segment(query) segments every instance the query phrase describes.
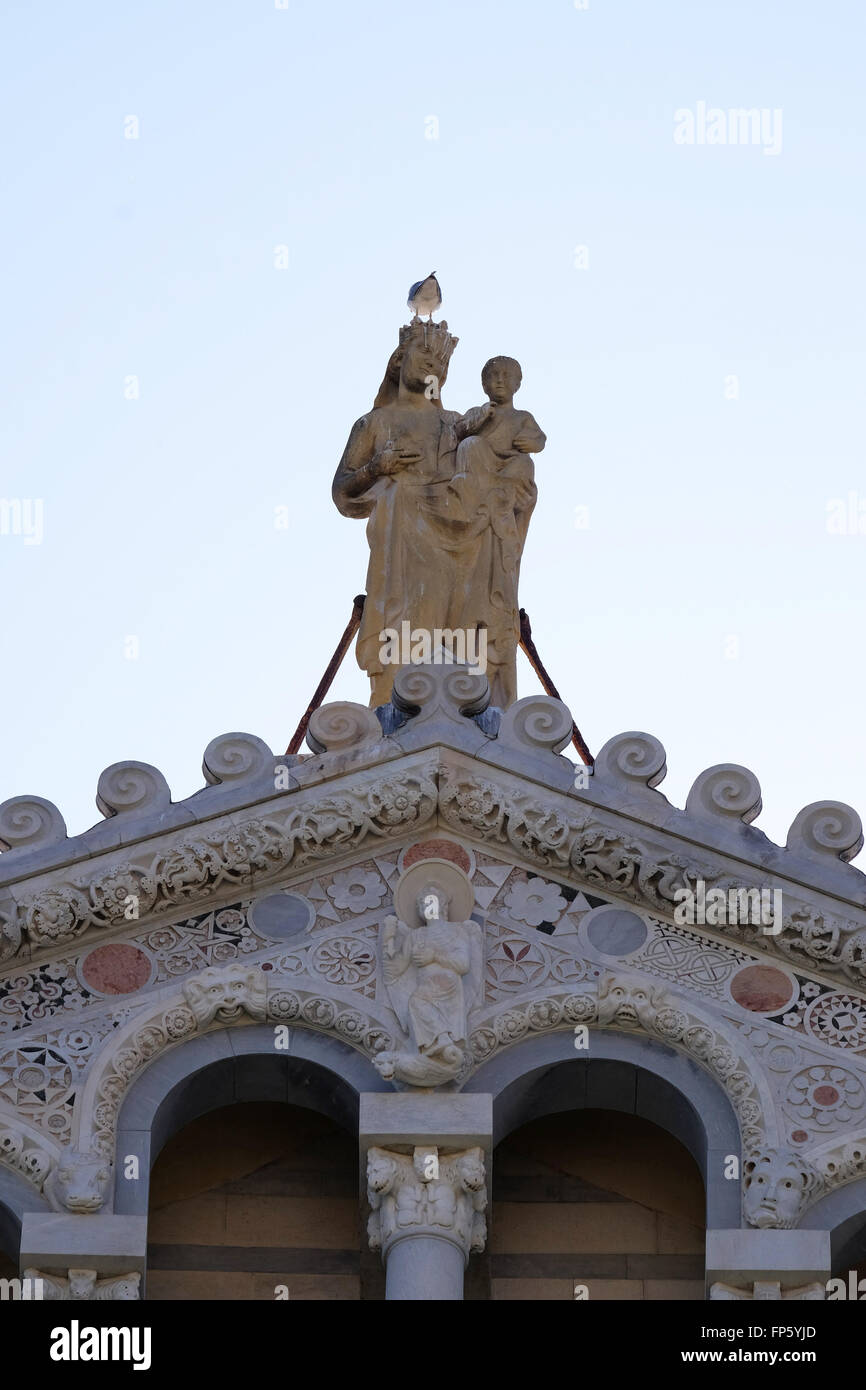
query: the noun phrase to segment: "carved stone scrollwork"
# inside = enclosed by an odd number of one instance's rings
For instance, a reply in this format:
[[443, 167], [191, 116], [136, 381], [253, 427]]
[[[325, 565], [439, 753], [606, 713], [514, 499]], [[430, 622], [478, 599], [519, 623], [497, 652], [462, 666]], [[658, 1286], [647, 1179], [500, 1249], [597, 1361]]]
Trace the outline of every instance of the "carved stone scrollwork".
[[220, 783], [250, 781], [273, 771], [276, 759], [268, 746], [260, 737], [240, 732], [235, 732], [219, 736], [210, 742], [204, 752], [202, 770], [207, 782], [212, 785]]
[[328, 703], [314, 711], [310, 718], [306, 738], [308, 746], [316, 753], [335, 752], [379, 741], [382, 737], [382, 728], [376, 715], [369, 707], [352, 702], [345, 701]]
[[864, 840], [862, 822], [856, 811], [845, 803], [830, 801], [823, 801], [809, 804], [798, 813], [789, 830], [786, 847], [818, 860], [837, 859], [848, 862], [863, 848]]
[[490, 700], [490, 690], [486, 676], [469, 667], [445, 663], [441, 665], [403, 666], [394, 677], [392, 703], [399, 709], [407, 713], [415, 726], [438, 717], [457, 719], [474, 715], [486, 709]]
[[686, 812], [702, 819], [721, 819], [750, 824], [762, 810], [761, 789], [757, 778], [749, 769], [735, 764], [720, 764], [707, 769], [698, 776], [689, 793], [686, 804]]
[[46, 799], [36, 796], [19, 796], [7, 800], [0, 805], [0, 850], [29, 849], [61, 843], [68, 837], [64, 819], [57, 807]]
[[47, 1274], [35, 1268], [26, 1268], [24, 1272], [24, 1278], [31, 1281], [31, 1285], [40, 1288], [36, 1281], [41, 1281], [41, 1298], [47, 1301], [123, 1301], [140, 1300], [141, 1274], [136, 1272], [100, 1278], [95, 1270], [69, 1268], [67, 1278], [52, 1274]]
[[595, 759], [594, 774], [602, 784], [611, 783], [636, 791], [657, 788], [667, 773], [665, 749], [659, 740], [646, 732], [630, 731], [615, 736], [606, 742]]
[[96, 798], [98, 808], [105, 817], [121, 814], [140, 814], [145, 811], [159, 811], [167, 809], [171, 803], [170, 790], [163, 774], [156, 767], [140, 762], [127, 761], [113, 764], [104, 770], [99, 779]]
[[485, 1211], [487, 1202], [483, 1149], [477, 1147], [446, 1155], [435, 1146], [418, 1146], [411, 1157], [380, 1148], [369, 1149], [367, 1164], [368, 1200], [372, 1210], [368, 1223], [368, 1236], [371, 1250], [381, 1250], [384, 1259], [398, 1239], [415, 1236], [434, 1236], [449, 1240], [459, 1247], [466, 1262], [470, 1253], [483, 1250], [486, 1239]]
[[520, 749], [528, 749], [533, 751], [558, 753], [568, 744], [572, 736], [573, 724], [571, 713], [562, 701], [546, 696], [529, 696], [517, 701], [504, 712], [499, 726], [498, 741]]

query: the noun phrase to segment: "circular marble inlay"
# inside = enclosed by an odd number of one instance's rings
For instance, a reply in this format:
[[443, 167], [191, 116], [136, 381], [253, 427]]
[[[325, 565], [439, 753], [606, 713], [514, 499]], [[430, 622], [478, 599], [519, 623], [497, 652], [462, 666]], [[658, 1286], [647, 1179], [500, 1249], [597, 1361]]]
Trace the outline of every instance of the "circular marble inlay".
[[132, 944], [114, 943], [96, 947], [83, 958], [80, 968], [81, 979], [88, 988], [105, 995], [123, 995], [133, 993], [148, 983], [153, 975], [153, 962], [142, 950]]
[[794, 1130], [791, 1135], [791, 1141], [798, 1144], [806, 1142], [809, 1137], [808, 1132], [803, 1130]]
[[610, 957], [621, 958], [632, 954], [645, 944], [648, 934], [648, 926], [635, 912], [615, 907], [597, 908], [585, 921], [588, 941], [601, 953]]
[[815, 1104], [822, 1108], [831, 1106], [837, 1103], [840, 1097], [840, 1094], [836, 1087], [829, 1085], [822, 1085], [815, 1088], [812, 1093], [812, 1097]]
[[755, 1013], [772, 1014], [780, 1012], [792, 1003], [798, 992], [797, 982], [780, 969], [769, 965], [755, 964], [742, 967], [733, 977], [730, 983], [731, 997], [743, 1008]]
[[316, 914], [313, 905], [304, 897], [291, 893], [276, 893], [257, 900], [249, 910], [249, 921], [257, 933], [275, 940], [283, 940], [302, 934], [313, 922]]
[[474, 870], [473, 858], [466, 849], [452, 841], [443, 839], [430, 839], [410, 846], [400, 855], [399, 866], [402, 873], [418, 861], [431, 858], [441, 858], [454, 863], [463, 869], [465, 873], [471, 877]]

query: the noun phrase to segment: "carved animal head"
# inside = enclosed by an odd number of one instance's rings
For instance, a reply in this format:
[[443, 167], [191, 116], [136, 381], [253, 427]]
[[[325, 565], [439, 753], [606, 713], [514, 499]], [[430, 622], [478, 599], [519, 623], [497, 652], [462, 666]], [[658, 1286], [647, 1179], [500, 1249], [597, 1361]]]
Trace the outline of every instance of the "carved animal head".
[[480, 1154], [470, 1152], [461, 1156], [457, 1165], [458, 1175], [463, 1186], [468, 1191], [478, 1192], [485, 1188], [485, 1172], [483, 1160]]
[[225, 967], [212, 967], [187, 981], [183, 988], [185, 997], [200, 1027], [205, 1026], [215, 1019], [224, 1022], [235, 1021], [245, 1011], [253, 1018], [263, 1020], [266, 1014], [267, 1002], [267, 979], [261, 970], [237, 962]]
[[91, 1213], [97, 1211], [103, 1206], [111, 1178], [111, 1166], [109, 1160], [101, 1153], [75, 1150], [62, 1153], [57, 1165], [46, 1180], [45, 1190], [56, 1210], [64, 1209], [77, 1213]]
[[387, 1191], [397, 1173], [397, 1166], [392, 1158], [381, 1150], [373, 1148], [368, 1153], [367, 1175], [368, 1189], [371, 1193], [382, 1193]]

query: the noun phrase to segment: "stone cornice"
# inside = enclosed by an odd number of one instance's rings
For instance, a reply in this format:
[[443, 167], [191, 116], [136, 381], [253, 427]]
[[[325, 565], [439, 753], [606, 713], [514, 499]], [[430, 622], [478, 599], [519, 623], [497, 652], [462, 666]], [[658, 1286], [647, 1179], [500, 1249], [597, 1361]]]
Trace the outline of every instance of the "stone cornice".
[[670, 916], [678, 889], [693, 887], [698, 879], [719, 888], [780, 888], [785, 924], [777, 937], [750, 926], [716, 925], [709, 930], [841, 979], [866, 982], [866, 876], [846, 862], [863, 844], [859, 817], [841, 802], [814, 803], [796, 816], [785, 847], [776, 846], [751, 824], [760, 809], [760, 789], [752, 773], [733, 764], [710, 768], [697, 778], [683, 811], [672, 807], [655, 788], [666, 770], [664, 750], [650, 735], [629, 732], [608, 741], [590, 774], [559, 754], [571, 732], [571, 716], [561, 701], [527, 696], [503, 714], [484, 708], [486, 681], [459, 667], [406, 668], [395, 681], [394, 702], [382, 720], [365, 707], [343, 703], [324, 706], [311, 719], [309, 759], [277, 758], [254, 736], [234, 734], [212, 741], [205, 753], [206, 789], [175, 805], [160, 772], [141, 763], [116, 764], [101, 775], [97, 800], [107, 819], [71, 841], [57, 809], [39, 798], [17, 798], [0, 806], [0, 842], [10, 846], [0, 861], [0, 921], [4, 957], [56, 947], [80, 936], [163, 918], [178, 909], [198, 911], [265, 884], [286, 882], [317, 861], [342, 864], [372, 843], [401, 840], [437, 825], [498, 849], [557, 877]]

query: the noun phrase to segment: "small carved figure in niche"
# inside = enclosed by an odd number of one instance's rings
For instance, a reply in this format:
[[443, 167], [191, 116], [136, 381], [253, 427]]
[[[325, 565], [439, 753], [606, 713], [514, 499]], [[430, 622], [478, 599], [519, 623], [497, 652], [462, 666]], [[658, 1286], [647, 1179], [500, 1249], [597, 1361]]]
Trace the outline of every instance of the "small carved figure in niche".
[[[463, 872], [447, 861], [427, 860], [414, 865], [402, 878], [395, 893], [395, 904], [409, 923], [392, 914], [385, 918], [381, 934], [381, 967], [388, 995], [399, 1020], [415, 1049], [379, 1053], [374, 1062], [383, 1077], [431, 1087], [454, 1078], [466, 1061], [467, 1015], [481, 976], [482, 936], [480, 927], [468, 918], [475, 899], [471, 885]], [[455, 897], [454, 921], [449, 920]]]

